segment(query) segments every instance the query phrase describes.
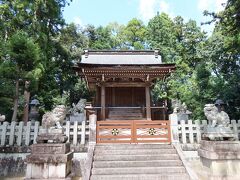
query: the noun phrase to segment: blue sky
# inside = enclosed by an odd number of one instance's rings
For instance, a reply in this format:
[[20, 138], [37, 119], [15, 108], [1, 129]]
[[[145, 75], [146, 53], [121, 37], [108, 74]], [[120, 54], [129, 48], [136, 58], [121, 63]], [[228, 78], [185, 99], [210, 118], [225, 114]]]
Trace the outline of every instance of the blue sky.
[[[73, 0], [69, 7], [65, 7], [63, 15], [67, 23], [73, 22], [79, 25], [83, 26], [88, 24], [92, 24], [96, 26], [104, 25], [104, 26], [111, 22], [117, 22], [121, 24], [125, 24], [133, 18], [137, 18], [142, 20], [146, 25], [150, 19], [159, 12], [164, 12], [170, 15], [172, 18], [178, 15], [182, 16], [186, 21], [190, 19], [196, 20], [200, 26], [200, 22], [206, 22], [208, 18], [203, 16], [203, 11], [206, 10], [213, 11], [217, 12], [223, 9], [221, 4], [226, 2], [226, 0]], [[202, 29], [210, 33], [212, 29], [213, 25], [203, 25]]]

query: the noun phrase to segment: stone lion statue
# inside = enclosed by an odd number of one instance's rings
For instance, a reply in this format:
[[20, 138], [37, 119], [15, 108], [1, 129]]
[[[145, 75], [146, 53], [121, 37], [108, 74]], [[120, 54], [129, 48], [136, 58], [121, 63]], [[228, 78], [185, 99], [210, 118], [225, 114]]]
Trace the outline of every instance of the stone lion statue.
[[86, 105], [86, 99], [80, 99], [78, 103], [76, 104], [73, 103], [72, 106], [71, 110], [70, 108], [70, 113], [73, 114], [80, 113], [84, 112], [84, 109]]
[[237, 139], [237, 134], [235, 134], [229, 125], [230, 125], [230, 119], [227, 113], [225, 112], [224, 111], [223, 106], [224, 104], [222, 100], [218, 100], [215, 104], [206, 104], [204, 108], [204, 113], [208, 120], [210, 124], [204, 127], [204, 131], [202, 135], [202, 139], [205, 140], [215, 140], [215, 141], [219, 140], [223, 141], [224, 140], [230, 140], [232, 141]]
[[204, 113], [208, 120], [211, 127], [216, 127], [220, 126], [224, 127], [228, 127], [228, 126], [230, 123], [230, 119], [227, 113], [221, 110], [220, 112], [217, 107], [213, 104], [206, 104], [204, 108]]
[[42, 124], [43, 128], [49, 129], [50, 128], [55, 128], [60, 129], [62, 128], [61, 124], [62, 124], [66, 116], [66, 107], [63, 105], [59, 105], [57, 106], [50, 112], [45, 113], [42, 118]]

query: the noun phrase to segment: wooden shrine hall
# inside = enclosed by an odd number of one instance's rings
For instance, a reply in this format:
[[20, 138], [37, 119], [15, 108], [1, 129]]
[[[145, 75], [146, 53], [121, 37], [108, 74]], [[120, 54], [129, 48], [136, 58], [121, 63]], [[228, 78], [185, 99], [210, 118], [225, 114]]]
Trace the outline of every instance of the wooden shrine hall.
[[81, 61], [75, 69], [81, 78], [85, 79], [90, 90], [95, 92], [95, 97], [93, 101], [93, 107], [98, 111], [98, 120], [162, 120], [167, 119], [166, 114], [166, 103], [162, 103], [159, 107], [153, 104], [151, 98], [151, 90], [152, 86], [157, 79], [164, 79], [171, 74], [171, 73], [175, 68], [175, 64], [163, 64], [158, 50], [140, 51], [101, 51], [85, 50]]

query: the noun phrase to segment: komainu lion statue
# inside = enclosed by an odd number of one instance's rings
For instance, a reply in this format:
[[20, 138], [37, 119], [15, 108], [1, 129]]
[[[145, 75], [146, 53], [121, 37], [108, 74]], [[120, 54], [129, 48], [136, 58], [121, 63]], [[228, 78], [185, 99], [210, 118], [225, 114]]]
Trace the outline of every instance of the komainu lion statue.
[[233, 132], [229, 125], [230, 125], [230, 121], [229, 117], [227, 113], [223, 111], [221, 105], [217, 104], [206, 104], [204, 108], [204, 113], [207, 118], [209, 124], [208, 125], [204, 127], [204, 131], [202, 135], [202, 139], [205, 140], [232, 140], [230, 141], [235, 140], [237, 139], [237, 135]]
[[43, 128], [47, 129], [51, 128], [55, 128], [60, 129], [63, 127], [61, 126], [66, 116], [67, 111], [66, 110], [65, 106], [63, 105], [59, 105], [57, 106], [50, 112], [45, 113], [42, 118], [42, 124]]
[[219, 111], [217, 107], [213, 104], [206, 104], [204, 108], [204, 113], [208, 120], [210, 125], [212, 126], [210, 127], [215, 127], [219, 126], [228, 127], [230, 123], [230, 119], [227, 113], [223, 111]]
[[84, 112], [84, 109], [86, 105], [86, 99], [80, 99], [77, 104], [73, 103], [72, 106], [72, 108], [70, 110], [70, 114], [75, 114]]

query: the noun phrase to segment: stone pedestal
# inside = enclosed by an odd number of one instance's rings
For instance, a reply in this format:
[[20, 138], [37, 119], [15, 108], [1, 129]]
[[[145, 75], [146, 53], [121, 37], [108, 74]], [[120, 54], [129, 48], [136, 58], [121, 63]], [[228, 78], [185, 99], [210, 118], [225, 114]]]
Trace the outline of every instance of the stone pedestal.
[[209, 125], [204, 128], [204, 131], [202, 135], [202, 139], [205, 140], [209, 140], [213, 141], [220, 140], [229, 141], [233, 141], [237, 139], [238, 139], [238, 135], [233, 132], [230, 127], [219, 126], [215, 127], [211, 127], [211, 125]]
[[36, 144], [32, 145], [31, 149], [32, 149], [31, 153], [32, 154], [26, 157], [27, 164], [26, 179], [72, 179], [69, 176], [71, 172], [72, 160], [73, 156], [73, 152], [70, 152], [70, 144], [68, 143], [39, 143], [41, 144]]
[[77, 113], [70, 115], [70, 122], [76, 122], [74, 121], [81, 122], [85, 120], [85, 114], [83, 113]]
[[221, 179], [222, 178], [228, 179], [229, 178], [238, 178], [238, 176], [240, 180], [240, 173], [239, 175], [240, 169], [240, 142], [238, 141], [210, 141], [203, 140], [200, 144], [200, 148], [198, 151], [202, 164], [209, 169], [213, 177]]

